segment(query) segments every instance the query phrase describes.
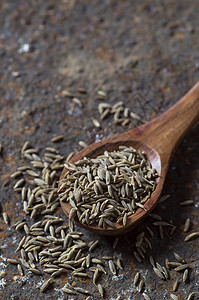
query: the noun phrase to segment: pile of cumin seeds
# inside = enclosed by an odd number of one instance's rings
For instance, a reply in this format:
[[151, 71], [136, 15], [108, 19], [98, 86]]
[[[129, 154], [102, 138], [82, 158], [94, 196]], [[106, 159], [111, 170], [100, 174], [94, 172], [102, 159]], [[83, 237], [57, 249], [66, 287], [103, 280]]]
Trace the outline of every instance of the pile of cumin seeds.
[[[58, 210], [60, 207], [57, 191], [58, 181], [65, 159], [54, 147], [47, 147], [43, 156], [40, 156], [38, 151], [26, 142], [22, 148], [21, 152], [22, 158], [27, 161], [15, 171], [10, 177], [15, 181], [13, 190], [20, 194], [23, 204], [24, 217], [18, 220], [14, 225], [14, 229], [23, 235], [17, 246], [15, 258], [7, 258], [7, 262], [16, 266], [16, 269], [20, 276], [23, 276], [30, 272], [38, 276], [43, 276], [44, 282], [40, 289], [44, 293], [49, 286], [56, 283], [56, 277], [65, 276], [69, 273], [70, 277], [72, 276], [72, 281], [71, 285], [67, 284], [67, 289], [64, 285], [62, 292], [70, 294], [87, 294], [87, 290], [77, 286], [76, 278], [82, 278], [83, 285], [86, 279], [90, 278], [99, 294], [103, 297], [105, 291], [100, 283], [105, 275], [113, 275], [118, 274], [121, 268], [121, 261], [118, 266], [118, 261], [113, 257], [109, 257], [109, 261], [95, 255], [95, 248], [99, 246], [98, 240], [88, 240], [84, 239], [82, 232], [75, 230], [72, 223], [66, 224], [66, 220], [61, 218]], [[74, 153], [70, 153], [65, 161], [67, 161]], [[111, 260], [112, 269], [108, 268]]]
[[65, 164], [67, 171], [64, 177], [61, 181], [58, 191], [61, 201], [68, 202], [72, 207], [70, 217], [77, 217], [80, 222], [87, 225], [96, 224], [102, 228], [110, 227], [115, 228], [114, 222], [120, 223], [121, 225], [125, 226], [127, 222], [128, 216], [132, 215], [139, 208], [146, 210], [144, 206], [145, 202], [149, 199], [156, 186], [156, 179], [158, 175], [157, 171], [153, 168], [143, 152], [132, 147], [120, 146], [119, 150], [115, 150], [111, 152], [105, 151], [104, 154], [100, 155], [95, 158], [84, 158], [78, 161], [73, 164], [69, 163]]
[[[123, 273], [122, 268], [124, 264], [118, 257], [118, 253], [114, 251], [108, 256], [99, 257], [95, 253], [95, 248], [100, 246], [98, 240], [87, 241], [81, 232], [73, 228], [71, 222], [69, 222], [69, 229], [65, 221], [59, 213], [59, 201], [57, 191], [57, 182], [64, 164], [65, 159], [55, 148], [47, 147], [44, 155], [40, 156], [37, 150], [31, 147], [29, 143], [25, 143], [22, 152], [22, 157], [26, 162], [21, 166], [10, 176], [16, 180], [14, 186], [14, 190], [20, 194], [24, 205], [24, 217], [14, 225], [15, 229], [23, 235], [16, 250], [16, 258], [7, 258], [8, 263], [15, 265], [20, 277], [30, 272], [45, 279], [44, 283], [41, 287], [41, 292], [46, 292], [49, 286], [57, 284], [56, 278], [62, 276], [69, 276], [69, 282], [62, 289], [63, 293], [79, 296], [81, 294], [87, 294], [88, 290], [81, 287], [85, 287], [85, 280], [91, 279], [95, 289], [101, 296], [106, 293], [103, 287], [104, 279], [107, 280], [107, 276], [114, 276]], [[154, 219], [149, 226], [144, 226], [136, 237], [134, 257], [140, 263], [148, 258], [149, 252], [152, 248], [154, 240], [159, 237], [151, 230], [159, 227], [168, 228], [176, 226], [163, 221], [160, 215], [153, 213], [149, 217]], [[158, 280], [169, 280], [168, 272], [176, 272], [175, 276], [172, 275], [170, 279], [178, 277], [178, 283], [174, 285], [173, 292], [177, 290], [179, 282], [180, 285], [189, 282], [189, 273], [195, 264], [188, 263], [175, 254], [176, 260], [182, 260], [182, 262], [174, 262], [166, 261], [166, 269], [158, 263], [150, 256], [150, 261], [155, 270], [154, 275], [156, 275]], [[149, 299], [149, 291], [146, 283], [140, 283], [136, 290], [146, 299]], [[121, 241], [116, 238], [113, 245], [114, 250]], [[65, 161], [68, 161], [74, 153], [70, 153]], [[187, 299], [193, 299], [194, 292], [192, 292]], [[6, 224], [8, 223], [4, 212], [3, 218]], [[167, 198], [170, 195], [165, 195], [160, 200]], [[169, 235], [173, 235], [172, 229]], [[77, 251], [79, 245], [81, 249]], [[172, 293], [171, 287], [168, 287]]]

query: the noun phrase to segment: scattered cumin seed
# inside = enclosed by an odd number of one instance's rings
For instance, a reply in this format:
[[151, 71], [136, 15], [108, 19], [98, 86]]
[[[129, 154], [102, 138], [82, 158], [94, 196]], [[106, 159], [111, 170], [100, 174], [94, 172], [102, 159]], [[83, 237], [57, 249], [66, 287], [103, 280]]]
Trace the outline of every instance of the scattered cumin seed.
[[63, 135], [58, 135], [60, 136], [56, 136], [51, 139], [51, 142], [56, 143], [62, 141], [64, 137]]
[[39, 270], [35, 268], [29, 268], [28, 271], [29, 271], [36, 275], [42, 275], [42, 272]]
[[194, 201], [192, 200], [187, 200], [178, 204], [182, 205], [180, 206], [186, 206], [194, 204]]
[[156, 266], [159, 270], [159, 271], [163, 273], [164, 271], [161, 265], [157, 262], [156, 261]]
[[194, 298], [195, 292], [191, 292], [188, 297], [187, 300], [192, 300]]
[[98, 239], [97, 241], [93, 242], [90, 246], [88, 250], [91, 252], [96, 248], [99, 243]]
[[158, 226], [167, 226], [174, 227], [174, 225], [164, 221], [156, 221], [158, 222], [154, 222], [153, 225]]
[[151, 299], [146, 293], [142, 293], [143, 296], [145, 300], [151, 300]]
[[25, 184], [25, 179], [21, 178], [23, 179], [18, 180], [14, 186], [14, 189], [16, 189], [20, 187]]
[[182, 256], [181, 256], [178, 254], [174, 252], [174, 255], [177, 260], [182, 263], [186, 262], [185, 261]]
[[169, 195], [165, 195], [163, 196], [159, 199], [159, 203], [163, 203], [165, 201], [172, 196], [168, 194]]
[[176, 229], [176, 227], [174, 225], [171, 229], [170, 233], [171, 237]]
[[131, 112], [130, 111], [130, 116], [134, 119], [140, 121], [141, 121], [141, 117], [136, 114], [137, 113]]
[[170, 269], [169, 262], [168, 258], [166, 258], [165, 263], [167, 270], [169, 270]]
[[134, 251], [134, 255], [137, 261], [141, 263], [142, 261], [142, 260], [136, 251]]
[[94, 258], [92, 258], [92, 262], [98, 264], [103, 264], [103, 263], [100, 259]]
[[180, 266], [182, 266], [182, 263], [176, 262], [171, 262], [167, 261], [167, 268], [170, 269], [170, 267], [174, 268]]
[[155, 267], [155, 262], [153, 257], [151, 256], [150, 255], [149, 260], [150, 262], [153, 267]]
[[67, 90], [63, 90], [62, 93], [62, 95], [68, 97], [72, 98], [73, 96], [73, 94], [69, 91]]
[[74, 272], [73, 275], [79, 277], [84, 277], [82, 278], [88, 277], [88, 274], [83, 272]]
[[138, 272], [137, 272], [134, 278], [134, 285], [137, 285], [138, 282], [140, 277], [140, 273]]
[[17, 269], [20, 275], [23, 276], [24, 274], [22, 267], [19, 263], [17, 266]]
[[80, 101], [81, 100], [76, 97], [74, 97], [73, 96], [72, 101], [80, 107], [82, 108], [83, 106], [82, 102]]
[[98, 277], [99, 273], [99, 269], [98, 268], [94, 271], [93, 278], [93, 283], [96, 284], [96, 281]]
[[97, 265], [97, 269], [98, 267], [99, 271], [104, 272], [102, 273], [107, 274], [106, 270], [104, 269], [102, 265], [98, 264]]
[[7, 262], [9, 262], [9, 263], [17, 265], [19, 263], [16, 259], [8, 258], [7, 257]]
[[162, 268], [163, 270], [163, 274], [167, 280], [168, 279], [170, 278], [170, 274], [168, 270], [163, 266]]
[[199, 232], [194, 232], [190, 234], [185, 237], [184, 241], [186, 242], [192, 239], [194, 239], [199, 236]]
[[182, 231], [187, 232], [188, 232], [190, 228], [191, 224], [191, 222], [190, 218], [187, 218], [184, 225], [184, 230]]
[[90, 294], [90, 292], [82, 288], [78, 287], [73, 287], [76, 291], [84, 294]]
[[53, 278], [51, 278], [47, 280], [40, 288], [41, 292], [44, 292], [53, 282]]
[[5, 212], [3, 212], [3, 219], [6, 224], [9, 225], [9, 218], [7, 213]]
[[144, 282], [142, 279], [139, 284], [138, 289], [139, 293], [141, 293], [143, 288]]
[[118, 268], [122, 270], [123, 268], [121, 263], [121, 259], [119, 258], [118, 258], [116, 263], [118, 267]]
[[173, 288], [173, 292], [177, 291], [179, 284], [178, 278], [174, 283]]
[[176, 295], [172, 294], [170, 294], [170, 298], [174, 300], [178, 300], [178, 297]]
[[100, 293], [101, 297], [104, 297], [104, 292], [103, 288], [101, 284], [99, 284], [97, 285], [98, 289], [99, 293]]
[[152, 238], [154, 237], [154, 234], [152, 230], [147, 226], [146, 227], [146, 228]]
[[74, 295], [78, 294], [76, 292], [68, 288], [64, 287], [63, 286], [62, 291], [68, 294]]
[[186, 283], [188, 278], [189, 273], [188, 269], [186, 269], [183, 274], [183, 282]]
[[70, 211], [69, 216], [70, 221], [71, 220], [75, 217], [77, 210], [76, 208], [72, 208]]
[[163, 227], [161, 226], [157, 227], [159, 228], [159, 232], [161, 240], [162, 239], [164, 239]]
[[103, 90], [98, 90], [97, 93], [97, 99], [101, 100], [100, 99], [102, 100], [107, 98], [107, 96], [106, 92], [102, 91]]
[[165, 277], [159, 269], [155, 267], [153, 267], [153, 270], [155, 273], [160, 279], [165, 280]]
[[92, 122], [95, 127], [100, 128], [101, 127], [100, 123], [97, 119], [93, 118], [91, 118]]
[[76, 90], [80, 93], [83, 94], [87, 94], [87, 90], [85, 88], [81, 87], [80, 87]]
[[19, 177], [23, 175], [22, 171], [17, 171], [13, 173], [9, 176], [12, 178], [16, 178]]
[[191, 266], [189, 265], [191, 264], [184, 264], [182, 265], [181, 265], [175, 268], [174, 270], [177, 272], [183, 271]]
[[35, 177], [39, 177], [39, 174], [31, 170], [27, 170], [26, 172], [27, 174], [32, 176]]
[[116, 249], [118, 242], [118, 238], [115, 238], [113, 244], [113, 249]]
[[88, 145], [83, 141], [79, 141], [78, 143], [82, 148], [86, 148]]
[[116, 270], [115, 266], [112, 260], [109, 260], [108, 263], [110, 271], [113, 275], [116, 275], [117, 271], [116, 273]]
[[110, 112], [111, 105], [108, 103], [99, 103], [98, 107], [98, 111], [100, 115], [102, 115], [105, 109], [106, 110], [108, 108]]
[[[162, 220], [161, 216], [159, 216], [159, 215], [154, 213], [150, 213], [149, 216], [154, 219], [160, 221]], [[152, 224], [158, 226], [160, 226], [154, 223]]]
[[21, 150], [21, 153], [25, 153], [23, 152], [28, 149], [30, 146], [29, 141], [26, 141], [23, 146]]

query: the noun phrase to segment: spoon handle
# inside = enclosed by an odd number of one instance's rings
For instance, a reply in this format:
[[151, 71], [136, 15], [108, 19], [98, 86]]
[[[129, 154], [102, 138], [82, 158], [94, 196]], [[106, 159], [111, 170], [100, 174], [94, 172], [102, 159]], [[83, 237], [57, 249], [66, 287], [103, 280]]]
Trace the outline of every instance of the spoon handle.
[[199, 80], [192, 88], [189, 92], [188, 92], [174, 105], [172, 107], [150, 122], [139, 127], [135, 130], [136, 131], [132, 130], [132, 135], [137, 136], [140, 141], [144, 140], [145, 143], [158, 151], [160, 155], [162, 154], [169, 161], [172, 154], [180, 142], [189, 130], [196, 122], [199, 118]]

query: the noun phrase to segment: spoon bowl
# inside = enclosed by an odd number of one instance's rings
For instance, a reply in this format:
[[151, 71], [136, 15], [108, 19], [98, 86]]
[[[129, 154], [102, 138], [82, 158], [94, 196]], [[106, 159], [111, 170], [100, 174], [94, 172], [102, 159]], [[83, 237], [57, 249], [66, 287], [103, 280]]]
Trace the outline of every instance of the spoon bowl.
[[[131, 230], [151, 212], [156, 206], [163, 187], [169, 165], [175, 150], [180, 142], [188, 131], [198, 119], [199, 115], [199, 83], [197, 83], [184, 97], [168, 110], [148, 123], [123, 133], [90, 145], [71, 158], [70, 163], [73, 163], [85, 157], [94, 158], [104, 153], [104, 151], [109, 151], [118, 150], [119, 146], [123, 145], [128, 147], [132, 146], [138, 150], [144, 151], [153, 168], [155, 168], [159, 175], [160, 176], [156, 179], [157, 185], [151, 196], [144, 205], [146, 211], [140, 208], [138, 208], [134, 214], [130, 215], [127, 219], [127, 224], [124, 226], [115, 222], [115, 229], [109, 227], [104, 229], [96, 225], [87, 225], [80, 223], [76, 218], [72, 219], [75, 224], [84, 228], [94, 231], [99, 234], [115, 236], [123, 234]], [[69, 215], [71, 208], [69, 203], [61, 201], [61, 205], [64, 212]], [[60, 180], [62, 180], [67, 172], [67, 168], [64, 168], [61, 175]]]

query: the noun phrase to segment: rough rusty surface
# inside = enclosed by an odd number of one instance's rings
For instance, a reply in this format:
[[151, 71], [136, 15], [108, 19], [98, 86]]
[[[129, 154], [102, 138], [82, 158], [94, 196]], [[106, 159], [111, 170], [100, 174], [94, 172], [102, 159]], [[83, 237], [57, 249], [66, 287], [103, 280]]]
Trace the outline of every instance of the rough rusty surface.
[[[78, 140], [84, 140], [87, 144], [126, 129], [114, 125], [110, 118], [102, 122], [102, 128], [96, 130], [91, 121], [91, 116], [98, 118], [96, 93], [99, 88], [107, 92], [109, 102], [114, 103], [121, 100], [135, 112], [148, 121], [175, 103], [197, 80], [199, 76], [198, 46], [199, 26], [199, 10], [197, 1], [153, 1], [147, 0], [105, 1], [45, 0], [15, 1], [1, 0], [0, 5], [0, 131], [0, 142], [3, 147], [1, 158], [0, 229], [0, 299], [69, 299], [60, 292], [60, 288], [68, 281], [72, 284], [73, 278], [62, 277], [50, 290], [43, 294], [39, 290], [38, 285], [42, 278], [33, 275], [23, 280], [16, 272], [16, 267], [7, 264], [6, 257], [16, 257], [14, 251], [21, 237], [21, 233], [16, 233], [12, 226], [23, 215], [21, 199], [15, 195], [12, 189], [14, 182], [9, 180], [10, 174], [21, 164], [20, 149], [26, 139], [43, 151], [46, 145], [51, 145], [50, 139], [57, 134], [64, 134], [64, 141], [58, 145], [60, 152], [65, 155], [74, 149], [79, 149]], [[152, 255], [159, 263], [164, 264], [166, 256], [169, 260], [174, 260], [174, 251], [184, 256], [187, 261], [195, 261], [199, 258], [198, 239], [184, 243], [183, 225], [188, 215], [191, 219], [192, 225], [191, 231], [198, 230], [199, 181], [198, 132], [199, 127], [196, 125], [181, 144], [174, 158], [168, 174], [163, 194], [171, 194], [170, 198], [155, 210], [166, 221], [172, 222], [177, 228], [172, 237], [165, 228], [165, 238], [161, 240], [157, 231], [152, 242], [154, 247], [147, 256]], [[153, 299], [169, 299], [176, 276], [181, 280], [178, 291], [174, 293], [184, 300], [191, 291], [197, 291], [199, 283], [198, 266], [190, 271], [188, 283], [182, 283], [182, 275], [171, 271], [171, 279], [167, 281], [157, 280], [147, 259], [143, 264], [137, 263], [133, 256], [135, 231], [121, 238], [115, 254], [123, 259], [124, 270], [114, 277], [109, 275], [101, 282], [106, 289], [105, 298], [115, 300], [119, 294], [122, 299], [143, 299], [133, 284], [133, 277], [139, 269], [145, 281], [145, 291]], [[99, 255], [112, 253], [112, 239], [95, 236], [91, 233], [83, 232], [87, 238], [99, 238], [101, 246], [97, 252]], [[92, 291], [92, 299], [101, 299], [91, 281], [76, 280], [77, 284], [85, 286]], [[79, 107], [63, 94], [65, 90], [69, 90], [83, 102], [83, 108]], [[195, 204], [187, 207], [181, 207], [178, 203], [188, 199], [193, 199]], [[11, 220], [10, 227], [3, 222], [2, 214], [6, 210]], [[85, 88], [88, 94], [80, 94], [77, 88]], [[136, 121], [125, 128], [140, 125]], [[144, 224], [151, 224], [152, 220], [148, 218]], [[87, 298], [82, 296], [77, 299]]]

